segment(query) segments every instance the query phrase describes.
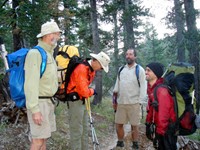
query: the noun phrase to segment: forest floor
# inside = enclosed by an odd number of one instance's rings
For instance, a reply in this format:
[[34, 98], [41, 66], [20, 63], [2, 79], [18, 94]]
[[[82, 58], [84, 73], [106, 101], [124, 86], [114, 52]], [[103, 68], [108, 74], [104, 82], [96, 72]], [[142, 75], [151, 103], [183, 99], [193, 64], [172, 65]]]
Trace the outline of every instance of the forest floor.
[[[14, 123], [6, 122], [0, 124], [0, 150], [28, 150], [30, 145], [29, 127], [27, 121], [27, 119], [23, 114], [21, 118], [20, 116], [17, 123]], [[52, 134], [52, 137], [48, 140], [47, 145], [47, 149], [50, 150], [68, 150], [69, 148], [69, 137], [70, 139], [69, 131], [68, 116], [68, 112], [67, 105], [62, 103], [56, 109], [56, 111], [57, 131]], [[115, 147], [117, 140], [116, 134], [115, 127], [113, 122], [108, 121], [108, 119], [97, 113], [92, 113], [94, 127], [97, 137], [99, 144], [99, 148], [102, 150], [108, 150], [115, 149]], [[140, 149], [142, 150], [153, 149], [152, 146], [151, 142], [145, 137], [145, 129], [144, 125], [140, 125]], [[129, 150], [131, 146], [130, 137], [130, 132], [129, 134], [130, 126], [126, 124], [125, 129], [126, 135], [127, 135], [125, 139], [125, 149]], [[89, 146], [91, 150], [93, 149], [92, 136], [90, 129], [89, 131]], [[98, 147], [95, 148], [98, 150]]]
[[[22, 117], [19, 117], [18, 122], [14, 123], [6, 122], [0, 123], [0, 150], [28, 150], [30, 145], [29, 126], [28, 128], [27, 118], [22, 115]], [[55, 112], [56, 116], [57, 126], [57, 131], [53, 133], [51, 138], [48, 139], [47, 146], [47, 150], [69, 150], [69, 139], [70, 137], [69, 132], [68, 109], [66, 104], [60, 103]], [[106, 117], [99, 113], [93, 112], [92, 115], [93, 119], [93, 123], [97, 136], [99, 143], [99, 148], [102, 150], [114, 150], [116, 145], [117, 140], [115, 128], [113, 121], [111, 121]], [[147, 139], [145, 135], [145, 124], [140, 124], [139, 142], [140, 150], [153, 150], [152, 142]], [[131, 150], [131, 146], [130, 125], [126, 125], [125, 127], [125, 150]], [[93, 150], [92, 135], [89, 129], [89, 150]], [[114, 113], [109, 115], [114, 118]], [[98, 150], [98, 147], [95, 148]]]
[[[29, 129], [27, 123], [20, 123], [16, 125], [11, 124], [9, 125], [1, 125], [0, 134], [0, 149], [3, 150], [24, 150], [29, 149], [30, 142], [29, 139]], [[47, 149], [50, 150], [64, 150], [69, 149], [69, 134], [68, 125], [66, 122], [65, 127], [59, 128], [59, 124], [57, 130], [48, 141], [47, 145]], [[115, 148], [116, 142], [117, 140], [115, 130], [112, 123], [108, 124], [108, 128], [102, 131], [100, 130], [97, 131], [95, 127], [95, 129], [97, 133], [97, 137], [100, 145], [99, 146], [101, 150], [110, 150]], [[149, 150], [153, 149], [151, 142], [149, 142], [146, 138], [144, 133], [145, 129], [143, 125], [141, 125], [140, 128], [140, 148], [141, 150], [145, 150], [149, 149]], [[130, 139], [129, 127], [128, 124], [125, 128], [126, 134], [127, 135], [125, 139], [125, 149], [129, 150], [131, 146]], [[104, 118], [94, 115], [95, 124], [97, 124], [97, 122], [105, 122]], [[93, 146], [91, 137], [91, 133], [89, 131], [90, 143], [89, 141], [89, 146], [91, 150], [93, 149]]]

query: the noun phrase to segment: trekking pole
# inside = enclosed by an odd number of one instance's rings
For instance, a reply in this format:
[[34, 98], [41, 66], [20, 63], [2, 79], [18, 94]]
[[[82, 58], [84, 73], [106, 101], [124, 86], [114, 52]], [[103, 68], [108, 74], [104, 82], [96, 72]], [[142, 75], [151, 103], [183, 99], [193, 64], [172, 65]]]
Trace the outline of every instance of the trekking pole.
[[115, 116], [117, 109], [117, 93], [114, 92], [112, 96], [112, 101], [114, 112], [113, 125], [113, 131], [115, 131]]
[[86, 101], [85, 99], [86, 109], [88, 112], [89, 117], [90, 121], [91, 132], [92, 134], [93, 150], [96, 150], [96, 148], [99, 150], [100, 150], [99, 144], [96, 134], [93, 123], [93, 119], [91, 113], [90, 103], [90, 99], [88, 98]]
[[142, 116], [142, 120], [144, 118], [143, 105], [142, 103], [141, 105]]

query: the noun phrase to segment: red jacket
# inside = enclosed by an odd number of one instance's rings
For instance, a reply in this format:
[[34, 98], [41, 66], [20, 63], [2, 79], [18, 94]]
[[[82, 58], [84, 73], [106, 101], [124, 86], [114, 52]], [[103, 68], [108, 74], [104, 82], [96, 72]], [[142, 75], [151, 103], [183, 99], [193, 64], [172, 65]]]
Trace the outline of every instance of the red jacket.
[[148, 83], [147, 95], [148, 93], [148, 100], [147, 111], [146, 122], [149, 123], [155, 123], [156, 125], [156, 133], [163, 135], [164, 135], [168, 127], [169, 123], [177, 121], [176, 120], [176, 114], [174, 110], [174, 101], [169, 92], [168, 93], [168, 89], [164, 87], [159, 87], [157, 91], [158, 107], [158, 111], [155, 110], [151, 104], [154, 100], [154, 90], [156, 86], [162, 83], [163, 83], [163, 78], [161, 78], [156, 81], [156, 83], [151, 87]]
[[67, 93], [76, 92], [77, 92], [80, 97], [80, 99], [85, 98], [87, 98], [93, 95], [94, 94], [94, 90], [91, 88], [89, 88], [89, 86], [93, 80], [95, 75], [95, 71], [93, 71], [91, 67], [83, 64], [79, 64], [75, 69], [71, 75], [69, 84], [68, 85], [67, 89]]

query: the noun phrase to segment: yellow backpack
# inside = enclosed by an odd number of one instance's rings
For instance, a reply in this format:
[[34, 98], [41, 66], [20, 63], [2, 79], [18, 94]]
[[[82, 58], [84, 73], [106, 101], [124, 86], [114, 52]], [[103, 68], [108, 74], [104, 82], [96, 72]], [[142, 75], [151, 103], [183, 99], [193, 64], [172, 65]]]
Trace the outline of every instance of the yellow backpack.
[[58, 53], [56, 57], [56, 61], [57, 61], [59, 69], [60, 68], [67, 68], [70, 58], [75, 55], [79, 57], [80, 56], [79, 53], [78, 48], [72, 45], [67, 45], [60, 47]]
[[72, 45], [66, 45], [61, 47], [60, 47], [56, 57], [56, 59], [58, 67], [58, 83], [59, 85], [57, 93], [55, 95], [58, 99], [62, 101], [63, 99], [64, 101], [65, 95], [65, 76], [68, 65], [71, 58], [71, 57], [75, 56], [75, 55], [79, 57], [80, 56], [79, 53], [78, 48]]

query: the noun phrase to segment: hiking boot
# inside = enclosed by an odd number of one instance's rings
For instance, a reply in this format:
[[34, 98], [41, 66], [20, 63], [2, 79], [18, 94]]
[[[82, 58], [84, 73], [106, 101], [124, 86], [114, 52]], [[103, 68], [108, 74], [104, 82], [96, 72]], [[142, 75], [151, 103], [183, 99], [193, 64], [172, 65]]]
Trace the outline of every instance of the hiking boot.
[[132, 149], [133, 150], [139, 150], [139, 147], [138, 142], [133, 142]]
[[117, 143], [116, 147], [124, 147], [124, 142], [122, 141], [117, 141]]

